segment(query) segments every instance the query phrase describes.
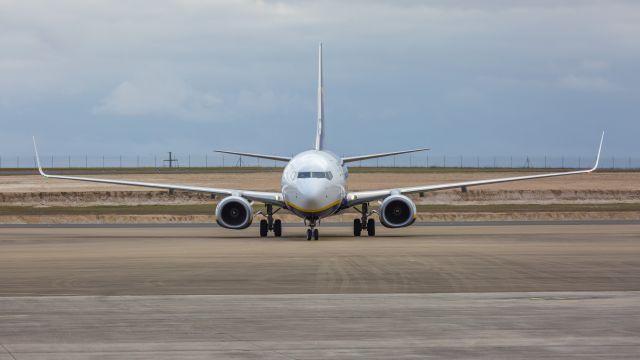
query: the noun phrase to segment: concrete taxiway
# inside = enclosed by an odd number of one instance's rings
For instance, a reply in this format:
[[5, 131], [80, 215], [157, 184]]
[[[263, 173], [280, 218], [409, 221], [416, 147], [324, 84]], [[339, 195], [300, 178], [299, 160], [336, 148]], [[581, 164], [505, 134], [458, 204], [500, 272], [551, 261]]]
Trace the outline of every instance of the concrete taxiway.
[[514, 225], [484, 223], [480, 226], [419, 226], [396, 230], [380, 229], [377, 238], [351, 238], [349, 226], [323, 226], [321, 241], [304, 241], [301, 227], [285, 228], [285, 238], [256, 238], [254, 228], [238, 232], [208, 226], [146, 227], [0, 227], [0, 359], [170, 359], [248, 358], [277, 359], [356, 358], [471, 358], [475, 359], [574, 358], [636, 358], [640, 350], [640, 223], [590, 223]]

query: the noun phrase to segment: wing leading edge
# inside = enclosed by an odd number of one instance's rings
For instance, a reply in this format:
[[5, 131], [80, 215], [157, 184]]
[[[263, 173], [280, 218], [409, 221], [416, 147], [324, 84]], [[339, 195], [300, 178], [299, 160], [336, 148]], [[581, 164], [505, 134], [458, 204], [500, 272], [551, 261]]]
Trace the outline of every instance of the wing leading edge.
[[604, 137], [603, 131], [601, 138], [595, 163], [593, 167], [589, 169], [573, 171], [542, 174], [482, 180], [478, 180], [450, 183], [399, 188], [379, 190], [355, 192], [348, 193], [347, 198], [347, 207], [358, 205], [363, 203], [382, 199], [393, 194], [407, 194], [451, 189], [493, 184], [516, 181], [562, 176], [590, 173], [596, 170], [598, 166]]
[[55, 175], [48, 174], [43, 171], [39, 157], [36, 141], [34, 136], [33, 142], [37, 166], [40, 174], [47, 178], [81, 181], [121, 185], [164, 189], [207, 193], [219, 195], [233, 196], [240, 196], [252, 201], [256, 201], [279, 206], [285, 206], [280, 193], [230, 189], [203, 187], [187, 185], [166, 184], [134, 181], [107, 179], [69, 176]]
[[342, 158], [343, 163], [347, 163], [352, 162], [377, 158], [386, 157], [396, 155], [418, 152], [430, 150], [430, 148], [418, 148], [420, 149], [415, 149], [399, 151], [371, 154], [357, 156], [345, 157]]

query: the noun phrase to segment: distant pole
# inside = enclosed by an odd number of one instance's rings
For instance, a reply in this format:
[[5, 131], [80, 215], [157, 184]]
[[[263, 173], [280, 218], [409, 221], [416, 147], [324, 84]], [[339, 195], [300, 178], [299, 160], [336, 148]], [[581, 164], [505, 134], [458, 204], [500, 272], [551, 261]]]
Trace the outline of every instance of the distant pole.
[[2, 168], [2, 158], [0, 155], [0, 168]]
[[480, 168], [480, 158], [481, 157], [477, 156], [476, 168]]
[[85, 168], [88, 168], [88, 155], [85, 155]]
[[157, 168], [157, 155], [154, 155], [154, 167]]
[[393, 159], [393, 167], [396, 167], [396, 157], [394, 154]]
[[138, 154], [136, 157], [136, 167], [139, 168], [140, 168], [140, 157]]
[[102, 159], [102, 168], [105, 168], [105, 157], [103, 154]]
[[496, 168], [496, 156], [494, 156], [493, 159], [493, 168]]
[[21, 157], [17, 156], [16, 165], [17, 169], [18, 168], [20, 167], [20, 158]]
[[376, 167], [379, 167], [379, 158], [376, 158]]
[[446, 155], [443, 155], [443, 167], [446, 167]]
[[71, 168], [71, 157], [72, 156], [68, 155], [68, 168]]
[[628, 169], [631, 169], [631, 157], [628, 157]]
[[564, 161], [564, 156], [562, 156], [561, 159], [561, 168], [563, 169], [565, 168]]
[[578, 160], [578, 168], [581, 168], [581, 158], [579, 155]]
[[122, 155], [120, 155], [119, 158], [119, 167], [122, 168]]
[[461, 154], [460, 159], [460, 168], [464, 167], [463, 166], [463, 157]]
[[426, 166], [428, 169], [429, 165], [429, 156], [427, 153], [426, 162]]
[[192, 155], [188, 154], [188, 167], [191, 168], [191, 156]]
[[513, 168], [513, 156], [510, 156], [510, 168]]
[[544, 168], [547, 168], [547, 157], [545, 154], [544, 159]]
[[409, 167], [412, 167], [412, 155], [409, 155]]
[[205, 168], [208, 168], [208, 154], [205, 154]]
[[615, 157], [612, 157], [612, 169], [615, 169]]

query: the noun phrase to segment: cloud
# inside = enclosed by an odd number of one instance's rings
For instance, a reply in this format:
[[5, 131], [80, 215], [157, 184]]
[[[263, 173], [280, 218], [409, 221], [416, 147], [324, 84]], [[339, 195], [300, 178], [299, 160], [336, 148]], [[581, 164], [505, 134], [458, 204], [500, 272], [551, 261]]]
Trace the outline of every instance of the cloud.
[[199, 91], [190, 86], [183, 79], [157, 74], [146, 74], [135, 79], [122, 82], [111, 91], [94, 110], [94, 114], [105, 115], [142, 116], [154, 115], [173, 116], [184, 119], [198, 119], [206, 117], [216, 110], [224, 101], [214, 94]]
[[606, 92], [620, 89], [620, 88], [606, 78], [601, 76], [575, 75], [568, 75], [559, 79], [558, 83], [560, 87], [573, 90], [583, 91]]

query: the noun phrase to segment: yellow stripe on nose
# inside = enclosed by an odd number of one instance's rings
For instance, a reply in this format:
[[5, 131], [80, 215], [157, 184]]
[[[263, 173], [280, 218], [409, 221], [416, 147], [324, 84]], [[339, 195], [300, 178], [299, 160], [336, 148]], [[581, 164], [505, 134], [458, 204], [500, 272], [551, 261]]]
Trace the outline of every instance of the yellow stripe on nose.
[[342, 200], [338, 200], [330, 204], [319, 209], [305, 209], [294, 204], [290, 202], [286, 202], [287, 206], [289, 206], [297, 210], [304, 212], [315, 213], [324, 211], [340, 204]]

